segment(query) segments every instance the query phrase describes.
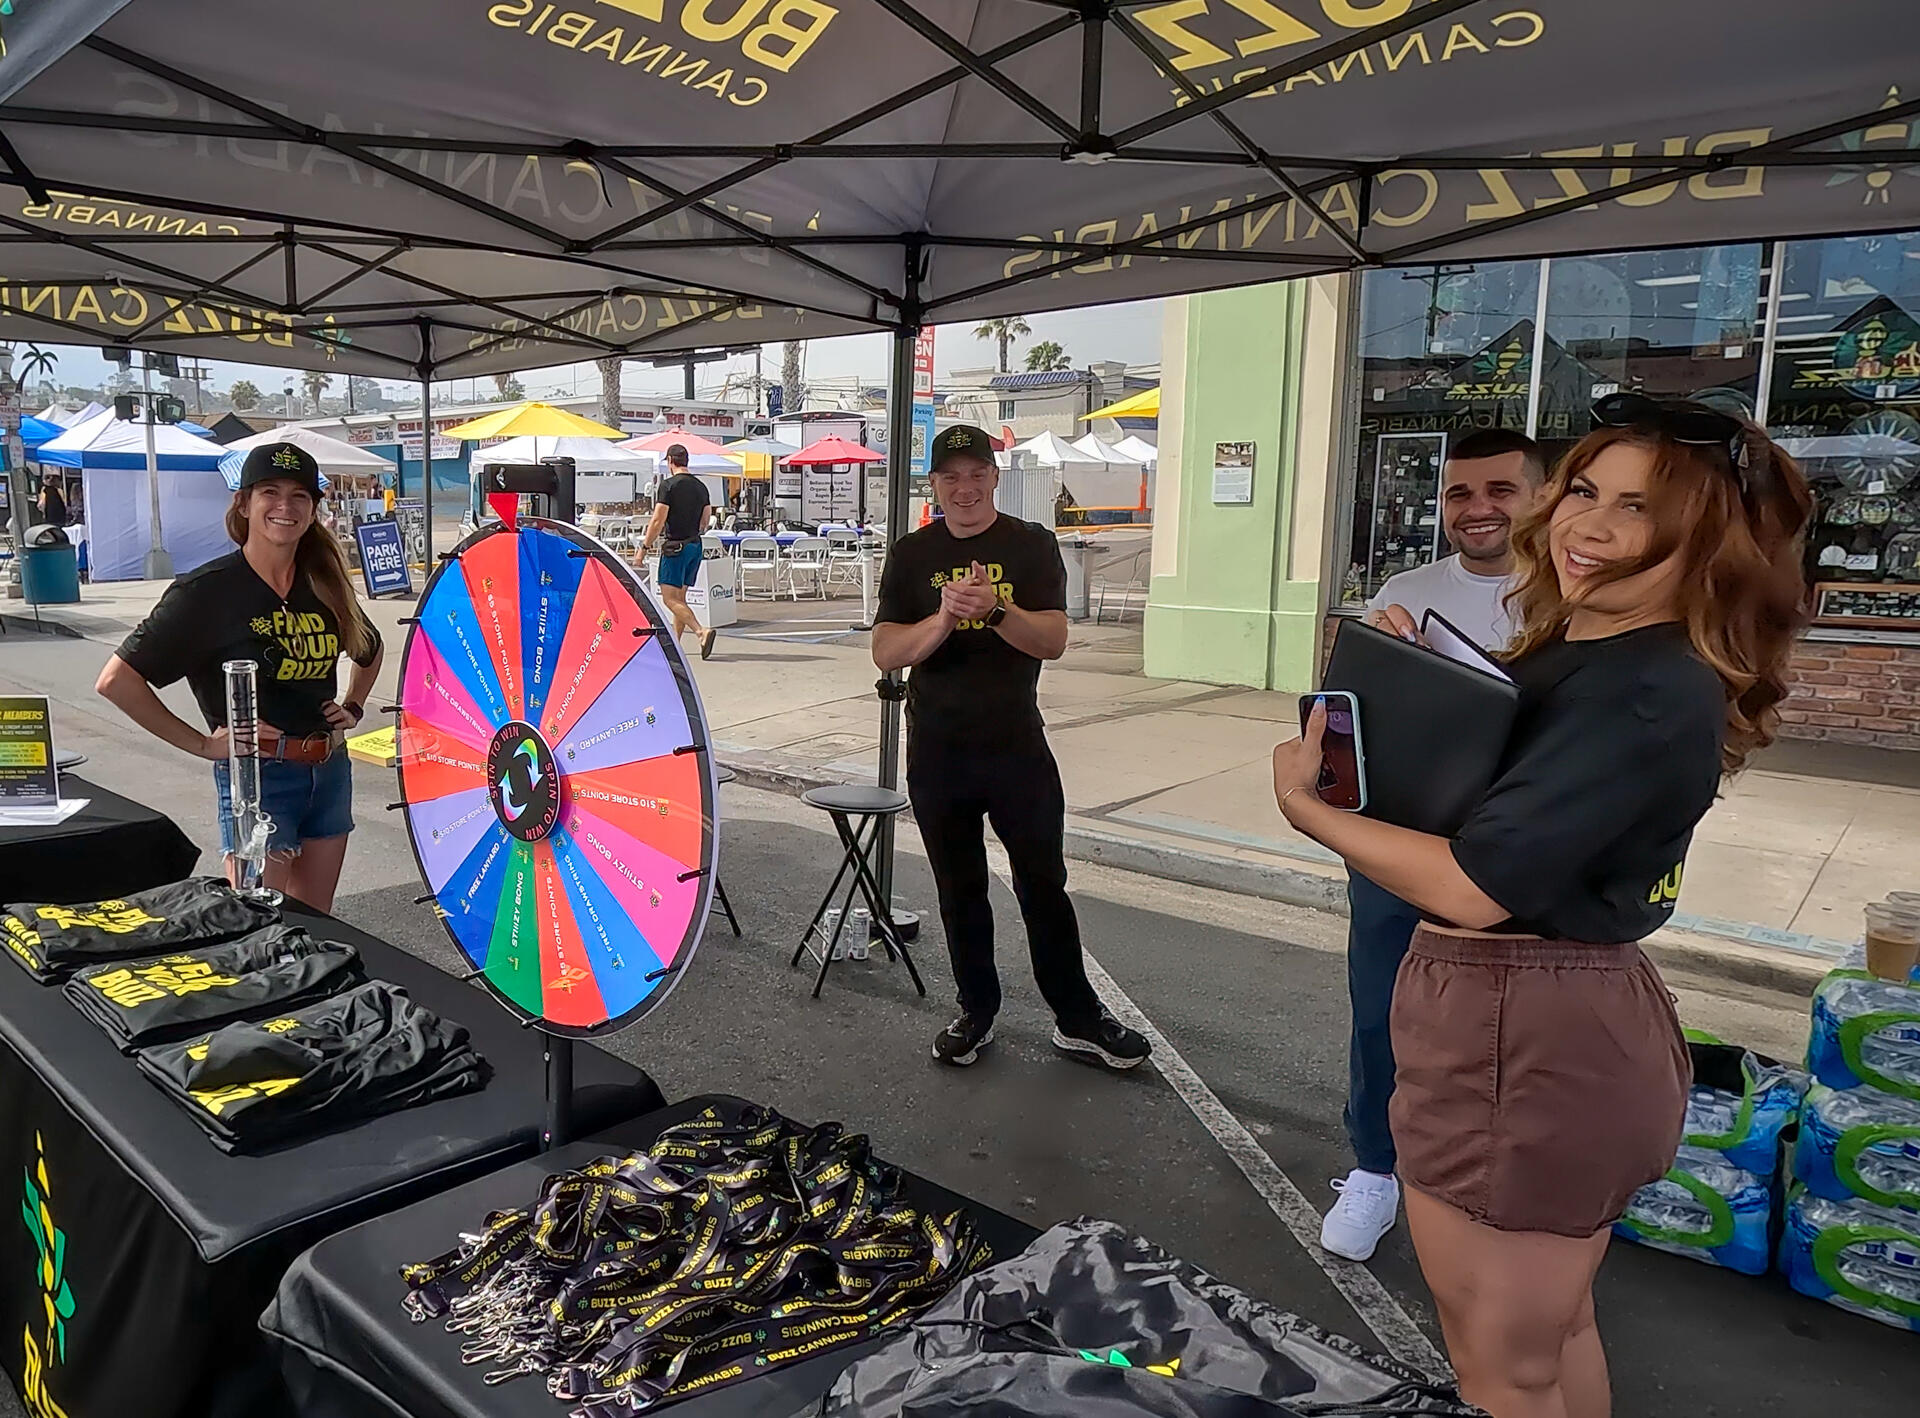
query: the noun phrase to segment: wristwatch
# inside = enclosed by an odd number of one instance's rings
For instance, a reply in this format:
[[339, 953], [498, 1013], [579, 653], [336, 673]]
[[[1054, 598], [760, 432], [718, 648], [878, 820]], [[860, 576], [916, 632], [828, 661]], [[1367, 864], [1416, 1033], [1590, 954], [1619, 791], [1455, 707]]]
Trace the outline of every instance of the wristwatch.
[[1006, 619], [1007, 609], [1005, 602], [998, 602], [984, 619], [984, 624], [988, 629], [997, 627]]

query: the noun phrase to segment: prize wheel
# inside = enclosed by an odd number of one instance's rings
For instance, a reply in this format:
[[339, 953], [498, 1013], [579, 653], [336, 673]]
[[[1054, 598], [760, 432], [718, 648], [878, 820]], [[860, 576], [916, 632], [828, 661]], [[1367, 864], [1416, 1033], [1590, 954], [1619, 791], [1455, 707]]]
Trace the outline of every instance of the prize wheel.
[[588, 535], [563, 523], [522, 517], [514, 530], [494, 523], [468, 537], [427, 581], [402, 660], [396, 747], [403, 810], [416, 859], [442, 921], [465, 959], [511, 1012], [556, 1034], [590, 1035], [636, 1021], [664, 999], [688, 966], [703, 931], [715, 877], [717, 791], [699, 696], [668, 621], [628, 566]]

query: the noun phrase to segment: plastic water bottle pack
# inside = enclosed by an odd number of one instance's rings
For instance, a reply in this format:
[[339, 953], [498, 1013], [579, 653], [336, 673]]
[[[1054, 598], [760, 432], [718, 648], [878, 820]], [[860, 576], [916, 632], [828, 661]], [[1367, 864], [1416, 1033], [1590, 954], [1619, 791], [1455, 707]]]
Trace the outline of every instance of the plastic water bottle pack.
[[1721, 1153], [1728, 1164], [1766, 1180], [1779, 1170], [1781, 1135], [1795, 1120], [1810, 1081], [1804, 1072], [1730, 1044], [1689, 1042], [1696, 1081], [1689, 1093], [1684, 1136], [1684, 1144]]
[[1840, 1202], [1817, 1196], [1798, 1186], [1788, 1197], [1778, 1259], [1780, 1268], [1796, 1291], [1892, 1326], [1920, 1333], [1920, 1213], [1858, 1201]]
[[1920, 988], [1875, 978], [1861, 971], [1837, 970], [1824, 979], [1814, 995], [1807, 1063], [1817, 1082], [1839, 1091], [1867, 1086], [1920, 1103]]
[[1637, 1191], [1622, 1219], [1615, 1223], [1614, 1234], [1631, 1241], [1751, 1275], [1765, 1274], [1770, 1262], [1771, 1179], [1733, 1165], [1723, 1153], [1700, 1147], [1683, 1146], [1665, 1178]]
[[1881, 1205], [1920, 1210], [1920, 1104], [1866, 1088], [1842, 1092], [1816, 1085], [1806, 1100], [1793, 1166], [1794, 1175], [1813, 1195], [1835, 1201], [1863, 1200]]

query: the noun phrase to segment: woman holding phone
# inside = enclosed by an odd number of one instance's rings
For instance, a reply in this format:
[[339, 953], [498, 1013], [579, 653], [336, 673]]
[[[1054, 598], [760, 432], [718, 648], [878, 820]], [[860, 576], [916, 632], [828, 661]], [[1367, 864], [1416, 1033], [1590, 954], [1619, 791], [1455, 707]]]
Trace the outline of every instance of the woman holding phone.
[[1390, 1025], [1398, 1072], [1390, 1119], [1413, 1241], [1465, 1396], [1499, 1418], [1605, 1418], [1611, 1386], [1594, 1316], [1592, 1284], [1613, 1224], [1637, 1189], [1665, 1174], [1680, 1140], [1691, 1068], [1665, 985], [1637, 944], [1671, 915], [1691, 834], [1727, 776], [1773, 737], [1805, 598], [1799, 543], [1812, 503], [1800, 470], [1758, 427], [1701, 405], [1620, 393], [1594, 406], [1597, 428], [1564, 458], [1516, 532], [1515, 643], [1503, 663], [1521, 688], [1520, 710], [1501, 770], [1480, 805], [1450, 840], [1341, 812], [1316, 797], [1326, 710], [1317, 707], [1302, 738], [1274, 750], [1275, 795], [1288, 821], [1423, 913], [1396, 985]]

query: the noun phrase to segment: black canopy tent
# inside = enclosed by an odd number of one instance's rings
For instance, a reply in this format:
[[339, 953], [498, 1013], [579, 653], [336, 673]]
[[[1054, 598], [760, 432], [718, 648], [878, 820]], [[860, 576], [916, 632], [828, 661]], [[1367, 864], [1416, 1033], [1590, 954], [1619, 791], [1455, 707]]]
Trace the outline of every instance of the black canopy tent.
[[[1920, 227], [1920, 19], [1909, 0], [1855, 0], [1827, 6], [1651, 0], [1130, 0], [367, 0], [70, 0], [0, 18], [0, 181], [20, 196], [0, 209], [0, 336], [151, 346], [200, 356], [432, 379], [598, 357], [882, 330], [895, 335], [891, 419], [909, 423], [911, 335], [921, 324], [1041, 311], [1370, 266]], [[908, 439], [891, 441], [892, 531], [905, 532]], [[881, 781], [896, 782], [900, 712], [884, 708]]]

